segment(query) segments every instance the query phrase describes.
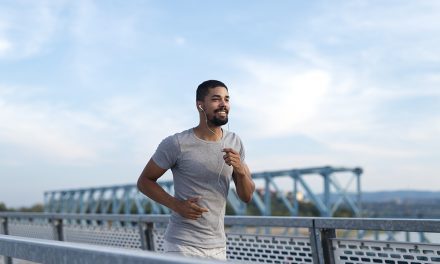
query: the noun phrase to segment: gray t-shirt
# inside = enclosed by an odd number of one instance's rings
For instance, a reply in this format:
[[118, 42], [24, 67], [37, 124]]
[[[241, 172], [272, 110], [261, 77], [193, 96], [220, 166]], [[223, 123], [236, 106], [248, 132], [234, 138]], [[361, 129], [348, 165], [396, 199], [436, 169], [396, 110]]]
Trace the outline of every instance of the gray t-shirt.
[[231, 148], [240, 153], [242, 162], [244, 162], [245, 152], [242, 142], [236, 134], [223, 130], [223, 137], [221, 141], [214, 142], [202, 140], [195, 135], [192, 128], [165, 138], [159, 145], [152, 158], [159, 167], [172, 170], [174, 183], [175, 197], [181, 200], [185, 200], [192, 197], [200, 197], [198, 204], [209, 209], [209, 212], [203, 213], [202, 217], [197, 220], [186, 219], [173, 211], [165, 235], [165, 240], [172, 243], [207, 248], [223, 247], [227, 244], [224, 230], [224, 220], [225, 210], [230, 181], [232, 177], [233, 168], [224, 162], [222, 148]]

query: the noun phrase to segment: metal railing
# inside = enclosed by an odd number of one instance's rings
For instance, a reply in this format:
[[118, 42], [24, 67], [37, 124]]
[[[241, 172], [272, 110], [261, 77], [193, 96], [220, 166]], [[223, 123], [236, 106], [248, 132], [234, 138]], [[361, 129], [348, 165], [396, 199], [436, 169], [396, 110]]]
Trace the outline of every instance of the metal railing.
[[[229, 260], [236, 262], [275, 263], [388, 263], [393, 264], [440, 263], [440, 245], [435, 243], [440, 237], [440, 220], [374, 219], [348, 218], [317, 218], [228, 216], [224, 219], [227, 239], [227, 256]], [[0, 233], [24, 237], [41, 238], [64, 241], [103, 245], [112, 247], [140, 249], [158, 252], [163, 252], [163, 237], [169, 216], [161, 215], [111, 215], [69, 214], [46, 214], [0, 213]], [[423, 237], [419, 232], [429, 232]]]
[[[147, 263], [154, 264], [170, 264], [175, 263], [182, 264], [215, 263], [219, 264], [224, 262], [215, 261], [211, 261], [189, 258], [184, 258], [172, 255], [165, 255], [152, 252], [128, 249], [112, 248], [102, 246], [63, 242], [31, 238], [27, 238], [5, 235], [0, 235], [0, 255], [5, 255], [11, 257], [42, 263], [56, 264], [65, 263], [85, 264], [88, 263], [99, 264], [118, 263], [143, 264]], [[6, 262], [12, 262], [9, 258]]]

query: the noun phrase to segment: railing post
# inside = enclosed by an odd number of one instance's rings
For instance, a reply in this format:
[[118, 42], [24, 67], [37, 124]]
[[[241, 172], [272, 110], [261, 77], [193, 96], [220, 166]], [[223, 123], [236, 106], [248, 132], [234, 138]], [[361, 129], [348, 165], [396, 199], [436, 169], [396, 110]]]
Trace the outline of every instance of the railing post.
[[151, 251], [155, 251], [154, 238], [153, 230], [154, 228], [154, 223], [150, 222], [149, 221], [146, 225], [147, 227], [144, 234], [145, 234], [147, 250]]
[[324, 262], [322, 263], [329, 264], [334, 264], [335, 262], [333, 251], [333, 248], [331, 239], [336, 237], [336, 234], [335, 229], [321, 229], [320, 236], [321, 234], [321, 244], [323, 252], [323, 256]]
[[313, 223], [313, 227], [309, 227], [309, 237], [311, 246], [313, 262], [315, 264], [324, 264], [323, 252], [322, 247], [320, 242], [321, 240], [321, 236], [319, 231], [320, 230], [315, 228]]
[[146, 224], [141, 221], [138, 221], [138, 231], [140, 235], [141, 243], [141, 249], [144, 250], [149, 250], [148, 246], [147, 235], [147, 229]]
[[1, 222], [2, 227], [3, 231], [3, 234], [8, 235], [8, 218], [4, 217], [6, 218], [1, 218], [0, 222]]
[[[4, 235], [9, 235], [8, 224], [8, 219], [6, 216], [5, 218], [1, 218], [1, 222]], [[12, 258], [9, 256], [4, 256], [4, 263], [7, 264], [12, 264], [13, 262], [12, 263]]]
[[53, 219], [52, 220], [52, 224], [55, 236], [53, 240], [64, 241], [63, 226], [63, 219], [59, 218], [55, 218]]

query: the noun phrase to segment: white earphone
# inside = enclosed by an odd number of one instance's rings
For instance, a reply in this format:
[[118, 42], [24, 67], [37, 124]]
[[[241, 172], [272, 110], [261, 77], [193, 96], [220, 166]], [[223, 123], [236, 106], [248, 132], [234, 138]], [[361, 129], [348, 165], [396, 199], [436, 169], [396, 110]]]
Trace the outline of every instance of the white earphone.
[[[223, 190], [221, 183], [220, 185], [220, 180], [221, 174], [224, 168], [225, 162], [223, 162], [219, 172], [218, 171], [217, 180], [217, 185], [219, 188], [218, 190], [222, 192]], [[209, 128], [208, 123], [208, 119], [206, 113], [203, 108], [201, 104], [198, 104], [199, 109], [204, 113], [205, 117], [206, 125], [210, 132], [217, 136], [218, 136], [214, 131]], [[221, 136], [220, 135], [220, 139], [222, 143], [222, 151], [225, 147], [225, 141], [223, 137]], [[220, 217], [218, 223], [218, 228], [220, 224]], [[227, 196], [228, 191], [229, 190], [225, 190]], [[229, 123], [228, 125], [228, 132], [229, 130]], [[221, 210], [225, 210], [225, 206], [224, 208]]]

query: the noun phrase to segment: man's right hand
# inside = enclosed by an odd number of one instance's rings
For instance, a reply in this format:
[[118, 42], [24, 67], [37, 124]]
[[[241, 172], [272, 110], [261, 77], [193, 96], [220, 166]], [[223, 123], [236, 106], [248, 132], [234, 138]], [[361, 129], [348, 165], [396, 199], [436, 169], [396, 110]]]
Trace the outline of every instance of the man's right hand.
[[201, 197], [191, 197], [186, 200], [178, 202], [176, 208], [176, 212], [183, 217], [188, 219], [195, 220], [199, 219], [202, 215], [204, 213], [210, 211], [206, 208], [202, 207], [200, 207], [197, 203], [200, 198]]

